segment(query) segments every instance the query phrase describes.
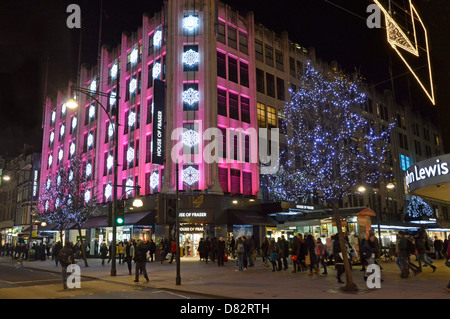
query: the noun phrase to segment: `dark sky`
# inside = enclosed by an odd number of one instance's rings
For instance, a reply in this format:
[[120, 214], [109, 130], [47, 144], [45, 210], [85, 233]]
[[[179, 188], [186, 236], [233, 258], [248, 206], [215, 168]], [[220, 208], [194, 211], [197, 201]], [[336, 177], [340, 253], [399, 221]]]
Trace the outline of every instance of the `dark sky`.
[[[446, 152], [450, 152], [450, 111], [450, 63], [448, 57], [450, 50], [450, 0], [413, 0], [428, 29], [437, 100], [437, 106], [432, 106], [412, 77], [404, 74], [408, 70], [387, 44], [384, 29], [368, 29], [363, 18], [368, 16], [366, 9], [372, 0], [301, 0], [291, 1], [281, 0], [273, 1], [251, 0], [223, 0], [243, 13], [252, 10], [255, 14], [255, 20], [278, 32], [288, 31], [290, 38], [306, 48], [315, 47], [317, 55], [325, 61], [337, 60], [348, 73], [358, 68], [370, 84], [384, 82], [376, 87], [381, 90], [390, 88], [388, 67], [390, 54], [392, 59], [397, 99], [412, 99], [415, 108], [422, 111], [423, 115], [438, 119], [444, 136]], [[42, 110], [47, 60], [48, 64], [48, 83], [47, 92], [52, 95], [61, 83], [66, 87], [68, 79], [75, 79], [77, 67], [80, 30], [66, 28], [66, 20], [69, 15], [65, 10], [70, 3], [80, 4], [82, 15], [82, 63], [96, 64], [97, 55], [100, 0], [40, 0], [1, 0], [0, 6], [0, 155], [16, 155], [24, 143], [33, 144], [40, 149], [42, 136], [41, 130]], [[152, 13], [161, 10], [162, 0], [104, 0], [102, 42], [115, 46], [120, 41], [122, 31], [135, 31], [141, 24], [143, 12]], [[338, 8], [330, 3], [331, 2], [343, 8]], [[411, 86], [408, 92], [408, 80]]]

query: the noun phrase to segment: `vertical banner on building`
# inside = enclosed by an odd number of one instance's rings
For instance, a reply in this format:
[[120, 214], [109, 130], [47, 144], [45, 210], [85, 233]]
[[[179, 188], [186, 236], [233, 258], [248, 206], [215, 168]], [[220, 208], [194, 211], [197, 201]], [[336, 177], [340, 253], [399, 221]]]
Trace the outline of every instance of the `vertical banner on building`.
[[32, 200], [34, 201], [38, 201], [39, 197], [39, 180], [40, 166], [41, 154], [39, 153], [35, 153], [33, 154], [32, 173]]
[[152, 155], [152, 164], [163, 165], [164, 154], [165, 134], [165, 110], [166, 106], [165, 87], [165, 82], [164, 82], [155, 78], [154, 83], [154, 98], [153, 123], [152, 140], [153, 144]]

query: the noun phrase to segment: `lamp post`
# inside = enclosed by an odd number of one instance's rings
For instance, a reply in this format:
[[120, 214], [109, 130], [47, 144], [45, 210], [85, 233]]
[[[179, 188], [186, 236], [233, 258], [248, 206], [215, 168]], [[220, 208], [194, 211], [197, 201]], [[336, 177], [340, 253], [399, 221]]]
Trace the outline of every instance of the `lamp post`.
[[[118, 128], [119, 124], [118, 117], [118, 113], [116, 110], [116, 114], [116, 120], [113, 127], [114, 129], [114, 136], [113, 140], [114, 148], [114, 172], [113, 193], [112, 216], [112, 222], [113, 234], [111, 254], [112, 263], [111, 266], [111, 276], [116, 276], [117, 272], [116, 267], [116, 224], [115, 217], [117, 210], [117, 189], [118, 167]], [[105, 93], [96, 91], [92, 91], [88, 89], [81, 87], [76, 86], [72, 86], [72, 91], [79, 92], [88, 96], [97, 102], [105, 112], [109, 119], [111, 124], [113, 122], [111, 116], [106, 109], [98, 99], [94, 95], [96, 94], [105, 97], [109, 97], [112, 93]], [[73, 99], [69, 99], [71, 100], [66, 101], [66, 107], [71, 109], [75, 109], [78, 107], [78, 103]], [[118, 100], [121, 98], [117, 95], [115, 95], [116, 101], [116, 109], [118, 111]]]
[[176, 285], [181, 285], [180, 264], [180, 229], [179, 208], [179, 199], [180, 201], [179, 194], [179, 187], [178, 183], [179, 179], [179, 164], [177, 160], [176, 162], [176, 207], [175, 211], [176, 215], [176, 229], [175, 233], [176, 239], [175, 237], [176, 243]]

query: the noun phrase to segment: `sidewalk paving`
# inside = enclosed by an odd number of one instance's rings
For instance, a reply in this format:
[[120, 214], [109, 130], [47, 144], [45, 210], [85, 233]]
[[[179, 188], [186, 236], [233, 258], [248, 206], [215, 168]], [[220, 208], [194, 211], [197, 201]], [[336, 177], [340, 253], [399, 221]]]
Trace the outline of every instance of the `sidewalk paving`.
[[[263, 266], [260, 258], [255, 262], [255, 266], [240, 272], [235, 272], [235, 260], [230, 260], [225, 263], [225, 267], [218, 267], [217, 263], [208, 263], [192, 257], [182, 257], [180, 266], [181, 285], [175, 285], [176, 269], [175, 262], [170, 265], [167, 260], [162, 264], [158, 262], [147, 262], [147, 271], [150, 279], [150, 283], [145, 283], [145, 279], [140, 275], [140, 283], [133, 283], [134, 277], [129, 275], [127, 265], [116, 262], [117, 276], [110, 276], [111, 266], [106, 260], [103, 267], [100, 259], [88, 259], [89, 267], [85, 267], [83, 260], [76, 260], [80, 267], [82, 277], [99, 279], [105, 281], [130, 285], [143, 285], [153, 288], [192, 293], [198, 293], [218, 298], [249, 299], [450, 299], [450, 293], [444, 290], [450, 279], [450, 268], [446, 267], [443, 260], [435, 261], [437, 269], [433, 274], [431, 267], [424, 267], [422, 274], [405, 279], [400, 279], [400, 271], [394, 262], [380, 262], [383, 269], [382, 275], [383, 281], [380, 289], [368, 289], [363, 279], [364, 273], [360, 271], [361, 266], [354, 264], [352, 273], [353, 279], [360, 290], [357, 294], [347, 294], [340, 292], [338, 288], [344, 285], [337, 284], [335, 266], [328, 267], [328, 275], [321, 275], [308, 276], [308, 272], [302, 272], [292, 273], [292, 264], [288, 270], [272, 272], [270, 268]], [[39, 270], [61, 273], [61, 266], [56, 267], [54, 260], [44, 261], [22, 261], [23, 267]], [[10, 258], [0, 257], [0, 262], [13, 262]], [[344, 274], [341, 279], [346, 280]], [[133, 273], [135, 265], [133, 262]]]

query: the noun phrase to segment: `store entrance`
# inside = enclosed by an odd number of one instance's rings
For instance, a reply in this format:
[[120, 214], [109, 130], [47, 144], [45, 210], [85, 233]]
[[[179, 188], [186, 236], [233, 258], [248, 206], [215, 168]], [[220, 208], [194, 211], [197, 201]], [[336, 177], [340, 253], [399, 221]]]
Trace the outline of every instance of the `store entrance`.
[[180, 247], [181, 247], [183, 251], [180, 255], [180, 256], [185, 257], [194, 257], [199, 256], [198, 248], [199, 246], [200, 239], [203, 238], [203, 232], [197, 232], [195, 233], [180, 233], [180, 243], [181, 243]]

